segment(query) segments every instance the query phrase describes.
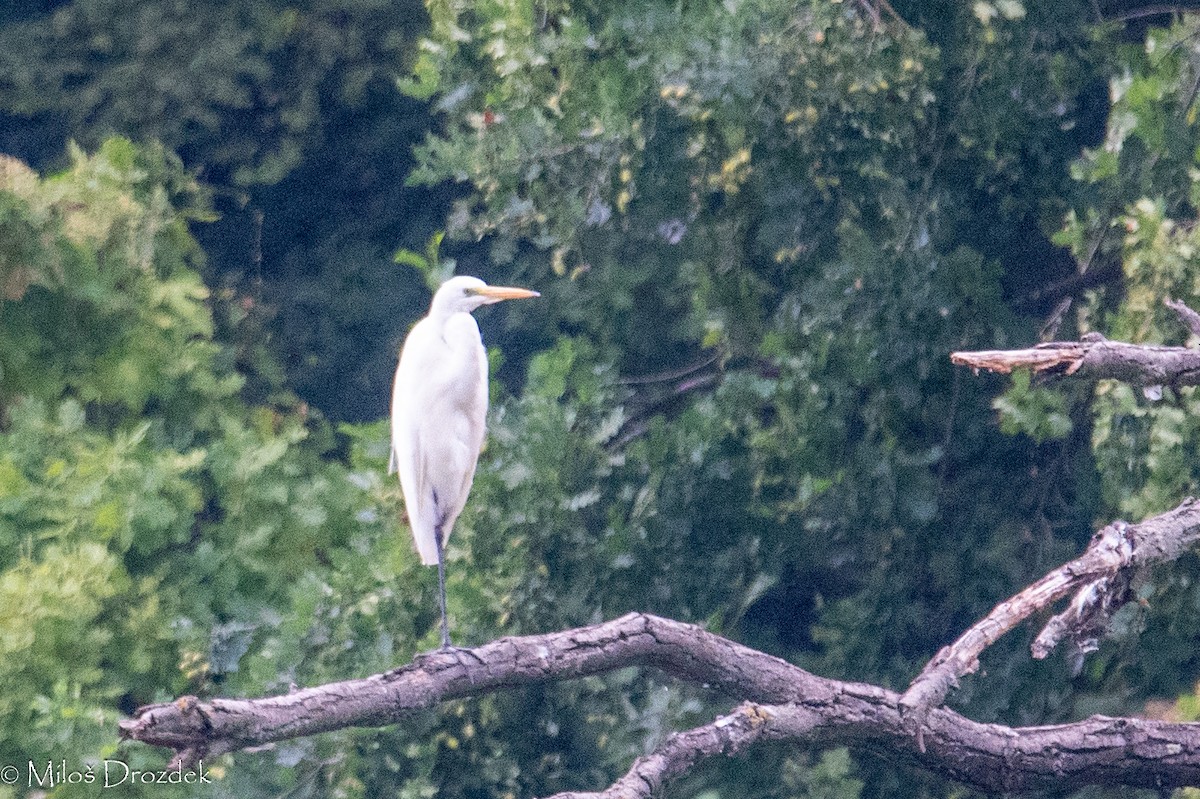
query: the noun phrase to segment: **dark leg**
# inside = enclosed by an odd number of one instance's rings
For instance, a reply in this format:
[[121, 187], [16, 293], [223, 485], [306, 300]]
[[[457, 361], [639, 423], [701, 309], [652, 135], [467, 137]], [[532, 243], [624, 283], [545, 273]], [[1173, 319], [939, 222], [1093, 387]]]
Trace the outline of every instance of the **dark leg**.
[[441, 649], [451, 649], [451, 644], [448, 626], [448, 620], [446, 594], [445, 573], [442, 531], [440, 525], [435, 530], [435, 539], [437, 559], [439, 588], [439, 596], [441, 615]]

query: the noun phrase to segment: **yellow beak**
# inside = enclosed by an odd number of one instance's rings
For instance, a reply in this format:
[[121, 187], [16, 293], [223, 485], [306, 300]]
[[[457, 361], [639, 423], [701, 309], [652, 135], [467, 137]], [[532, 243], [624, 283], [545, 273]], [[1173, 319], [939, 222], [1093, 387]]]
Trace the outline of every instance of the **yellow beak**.
[[522, 288], [498, 286], [486, 286], [476, 289], [476, 293], [489, 298], [494, 302], [511, 299], [534, 298], [540, 296], [539, 292]]

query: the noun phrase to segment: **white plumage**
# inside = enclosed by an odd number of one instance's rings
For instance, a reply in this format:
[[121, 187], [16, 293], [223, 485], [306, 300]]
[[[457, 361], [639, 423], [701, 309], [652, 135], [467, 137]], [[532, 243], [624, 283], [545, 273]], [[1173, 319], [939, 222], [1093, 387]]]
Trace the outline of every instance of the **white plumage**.
[[484, 438], [488, 400], [488, 364], [478, 325], [470, 313], [479, 306], [509, 299], [540, 296], [535, 292], [518, 288], [489, 286], [478, 278], [463, 276], [448, 279], [435, 294], [428, 315], [413, 327], [402, 348], [393, 388], [392, 411], [392, 446], [389, 472], [398, 471], [413, 536], [423, 564], [438, 565], [443, 647], [449, 646], [442, 551], [458, 517], [465, 505]]

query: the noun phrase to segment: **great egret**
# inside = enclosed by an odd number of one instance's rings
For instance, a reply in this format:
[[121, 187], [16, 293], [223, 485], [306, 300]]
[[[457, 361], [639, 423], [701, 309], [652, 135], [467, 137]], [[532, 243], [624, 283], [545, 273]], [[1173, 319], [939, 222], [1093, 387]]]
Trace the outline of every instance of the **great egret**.
[[537, 292], [521, 288], [490, 286], [476, 277], [460, 276], [448, 280], [436, 291], [428, 315], [414, 326], [403, 345], [395, 378], [392, 403], [392, 442], [389, 474], [398, 471], [412, 533], [423, 564], [438, 566], [442, 648], [450, 648], [446, 603], [444, 545], [465, 505], [484, 438], [488, 396], [488, 364], [478, 325], [470, 313], [478, 307], [504, 300], [540, 296]]

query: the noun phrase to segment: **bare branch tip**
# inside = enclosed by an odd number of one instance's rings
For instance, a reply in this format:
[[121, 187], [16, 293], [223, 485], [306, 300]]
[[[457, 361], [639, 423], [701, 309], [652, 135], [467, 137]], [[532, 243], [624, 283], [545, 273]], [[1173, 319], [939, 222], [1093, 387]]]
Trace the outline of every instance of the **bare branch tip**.
[[1174, 299], [1170, 297], [1165, 297], [1163, 301], [1164, 305], [1172, 310], [1177, 314], [1184, 326], [1188, 328], [1192, 335], [1200, 336], [1200, 313], [1198, 313], [1182, 301]]

